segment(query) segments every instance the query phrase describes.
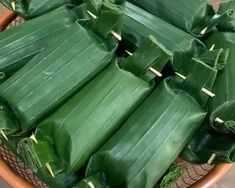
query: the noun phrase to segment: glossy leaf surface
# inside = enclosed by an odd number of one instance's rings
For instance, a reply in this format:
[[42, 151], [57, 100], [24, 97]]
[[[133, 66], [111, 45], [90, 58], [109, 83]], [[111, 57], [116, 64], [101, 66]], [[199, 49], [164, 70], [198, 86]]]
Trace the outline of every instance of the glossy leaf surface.
[[40, 17], [34, 19], [15, 27], [0, 33], [0, 72], [5, 75], [2, 79], [4, 80], [5, 78], [10, 76], [23, 66], [38, 53], [51, 43], [57, 40], [56, 38], [76, 21], [76, 16], [71, 12], [70, 8], [66, 7], [62, 7], [52, 12]]

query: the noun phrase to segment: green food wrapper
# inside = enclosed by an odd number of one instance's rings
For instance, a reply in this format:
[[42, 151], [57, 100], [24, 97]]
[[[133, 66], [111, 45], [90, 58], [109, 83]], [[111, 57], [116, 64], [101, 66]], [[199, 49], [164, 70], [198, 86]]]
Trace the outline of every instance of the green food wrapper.
[[207, 163], [211, 164], [228, 163], [234, 163], [235, 161], [235, 144], [234, 137], [233, 137], [229, 135], [219, 134], [208, 128], [207, 125], [208, 121], [205, 121], [203, 126], [195, 136], [190, 142], [184, 149], [180, 156], [184, 159], [192, 163], [197, 164], [203, 164]]
[[[107, 187], [138, 188], [152, 188], [170, 166], [201, 124], [206, 115], [206, 111], [203, 109], [209, 97], [205, 94], [201, 95], [201, 90], [210, 79], [213, 81], [217, 71], [213, 68], [196, 59], [192, 59], [192, 63], [194, 63], [194, 67], [185, 80], [175, 77], [169, 77], [165, 79], [160, 84], [123, 124], [119, 130], [90, 158], [86, 172], [86, 178], [79, 183], [77, 187], [80, 188], [86, 187], [85, 182], [92, 183], [95, 188], [97, 183], [106, 185]], [[98, 174], [102, 177], [97, 179]]]
[[196, 163], [207, 163], [205, 162], [213, 163], [230, 162], [235, 162], [235, 140], [234, 136], [235, 130], [235, 116], [234, 112], [235, 104], [235, 91], [234, 87], [235, 79], [234, 71], [235, 66], [234, 62], [235, 54], [235, 34], [227, 32], [221, 33], [217, 32], [208, 38], [205, 43], [208, 45], [215, 44], [216, 48], [228, 48], [227, 53], [224, 57], [227, 62], [224, 68], [219, 73], [213, 88], [213, 92], [217, 95], [209, 101], [208, 107], [209, 115], [207, 121], [205, 121], [204, 126], [190, 143], [185, 149], [183, 153], [181, 154], [183, 158], [191, 162]]
[[10, 76], [23, 66], [30, 60], [38, 53], [47, 46], [55, 41], [58, 36], [62, 33], [74, 23], [76, 19], [76, 15], [71, 11], [72, 7], [64, 6], [49, 13], [29, 21], [18, 26], [5, 31], [0, 33], [0, 82], [1, 82]]
[[[127, 42], [132, 44], [137, 47], [141, 45], [146, 39], [150, 35], [152, 35], [158, 39], [167, 49], [173, 53], [173, 60], [174, 68], [181, 67], [180, 63], [186, 61], [194, 56], [197, 52], [197, 48], [203, 48], [204, 46], [201, 41], [172, 25], [157, 17], [138, 7], [133, 4], [126, 2], [124, 9], [124, 13], [122, 31], [122, 36]], [[125, 50], [130, 50], [129, 48]]]
[[[55, 175], [64, 172], [70, 174], [80, 169], [86, 163], [88, 159], [112, 134], [149, 93], [153, 88], [154, 84], [154, 80], [145, 80], [141, 78], [148, 70], [149, 66], [156, 66], [160, 71], [169, 59], [171, 55], [152, 37], [131, 56], [126, 59], [116, 60], [68, 101], [60, 108], [48, 118], [38, 125], [35, 134], [37, 143], [28, 137], [19, 142], [18, 151], [24, 159], [26, 164], [31, 167], [31, 169], [35, 171], [39, 170], [44, 172], [46, 177], [50, 174], [45, 170], [46, 165], [50, 164]], [[129, 64], [133, 65], [132, 69]]]
[[[63, 188], [71, 188], [78, 180], [82, 178], [77, 174], [71, 174], [69, 175], [65, 173], [61, 173], [59, 174], [55, 177], [48, 176], [44, 176], [43, 173], [39, 172], [35, 175], [47, 185], [50, 187]], [[17, 147], [19, 140], [20, 142], [21, 137], [13, 137], [9, 136], [7, 141], [5, 140], [1, 140], [1, 142], [5, 144], [10, 151], [14, 153], [15, 156], [17, 156], [17, 159], [23, 161], [23, 158], [17, 152]], [[23, 136], [27, 137], [25, 136], [30, 136], [30, 133], [28, 133]]]
[[[102, 29], [100, 29], [99, 37], [90, 30], [83, 27], [78, 23], [74, 23], [70, 28], [59, 37], [57, 39], [58, 41], [52, 44], [40, 53], [25, 66], [9, 79], [0, 86], [1, 106], [0, 118], [3, 123], [0, 126], [1, 131], [4, 131], [6, 135], [12, 134], [19, 135], [31, 130], [41, 120], [47, 116], [52, 112], [67, 99], [81, 88], [109, 63], [110, 63], [117, 45], [117, 41], [112, 35], [106, 36], [107, 28], [105, 29], [105, 33], [102, 33]], [[117, 17], [117, 12], [114, 11], [115, 18], [120, 21], [121, 16], [121, 12], [118, 8], [119, 17]], [[106, 13], [108, 6], [104, 5]], [[96, 24], [97, 28], [100, 26], [95, 22], [92, 24]], [[112, 28], [110, 23], [106, 21], [107, 24]], [[99, 22], [102, 17], [95, 20]], [[112, 24], [117, 24], [112, 19]]]
[[212, 66], [219, 66], [224, 67], [218, 62], [221, 58], [220, 57], [223, 51], [222, 49], [219, 49], [211, 51], [204, 46], [201, 41], [185, 32], [170, 24], [153, 15], [142, 9], [128, 2], [124, 5], [124, 15], [122, 29], [122, 36], [125, 42], [121, 43], [122, 51], [126, 50], [130, 52], [136, 47], [140, 46], [146, 40], [147, 36], [152, 35], [155, 37], [173, 54], [171, 66], [175, 70], [180, 72], [183, 74], [187, 74], [190, 66], [184, 66], [184, 62], [190, 62], [190, 59], [193, 57], [200, 59], [206, 63]]
[[219, 8], [218, 13], [219, 14], [224, 14], [222, 13], [226, 12], [231, 15], [229, 16], [233, 18], [231, 21], [225, 22], [221, 22], [217, 27], [219, 31], [229, 31], [234, 32], [235, 30], [235, 17], [234, 13], [235, 9], [235, 1], [233, 0], [229, 0], [227, 1], [223, 3], [222, 2]]
[[84, 1], [82, 0], [38, 0], [0, 0], [0, 4], [1, 3], [6, 7], [11, 10], [14, 11], [21, 16], [27, 19], [33, 18], [34, 17], [39, 16], [55, 9], [61, 6], [66, 4], [75, 5], [81, 4]]
[[229, 12], [224, 12], [219, 15], [215, 13], [212, 6], [208, 4], [208, 2], [204, 0], [176, 0], [178, 1], [172, 0], [128, 0], [131, 2], [146, 10], [164, 20], [178, 27], [195, 36], [199, 37], [204, 35], [213, 28], [217, 24], [229, 21], [233, 19]]

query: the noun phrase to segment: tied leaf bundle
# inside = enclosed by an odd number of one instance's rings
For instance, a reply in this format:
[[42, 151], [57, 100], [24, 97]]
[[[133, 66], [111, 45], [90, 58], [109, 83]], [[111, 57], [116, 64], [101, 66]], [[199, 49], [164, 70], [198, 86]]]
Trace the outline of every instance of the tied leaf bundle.
[[[46, 170], [46, 165], [50, 164], [53, 172], [55, 174], [65, 171], [67, 173], [72, 173], [80, 169], [86, 163], [89, 158], [121, 124], [147, 95], [153, 89], [154, 81], [141, 79], [140, 77], [147, 72], [149, 66], [156, 66], [160, 71], [171, 56], [156, 40], [151, 37], [149, 41], [139, 49], [131, 56], [124, 60], [117, 60], [110, 65], [79, 92], [69, 100], [53, 114], [37, 126], [35, 134], [36, 142], [29, 138], [23, 139], [19, 144], [18, 151], [22, 156], [27, 164], [35, 171], [39, 170], [44, 172], [45, 176], [49, 176]], [[139, 68], [129, 69], [129, 63]]]
[[227, 63], [225, 64], [224, 69], [220, 70], [218, 76], [214, 85], [213, 90], [216, 95], [216, 97], [210, 100], [208, 105], [208, 109], [209, 113], [207, 121], [205, 121], [204, 125], [200, 131], [193, 139], [185, 149], [183, 153], [181, 154], [183, 158], [191, 162], [196, 163], [207, 163], [235, 162], [235, 140], [234, 136], [235, 124], [235, 116], [234, 112], [235, 106], [235, 88], [234, 90], [235, 78], [234, 72], [235, 66], [234, 62], [235, 54], [235, 34], [226, 32], [222, 33], [216, 32], [205, 41], [208, 46], [212, 44], [212, 43], [216, 44], [217, 48], [228, 48], [227, 53], [224, 57]]
[[125, 40], [133, 45], [127, 47], [132, 48], [136, 46], [139, 46], [145, 42], [147, 35], [152, 35], [158, 39], [173, 55], [172, 60], [172, 66], [174, 70], [179, 71], [186, 74], [189, 70], [189, 66], [184, 66], [184, 62], [190, 62], [190, 59], [193, 57], [200, 59], [211, 66], [218, 66], [223, 67], [221, 57], [224, 49], [210, 50], [206, 49], [204, 45], [201, 41], [185, 32], [166, 22], [155, 16], [136, 6], [132, 4], [127, 2], [124, 8], [124, 14], [122, 30], [122, 35]]
[[176, 0], [178, 1], [172, 0], [128, 0], [131, 2], [146, 10], [162, 19], [195, 36], [199, 37], [204, 35], [213, 28], [217, 24], [231, 21], [233, 19], [230, 11], [223, 12], [219, 15], [215, 13], [212, 6], [208, 4], [208, 2], [204, 0]]
[[[152, 188], [161, 177], [194, 134], [206, 116], [206, 112], [203, 108], [208, 98], [206, 94], [201, 95], [201, 88], [206, 86], [210, 79], [214, 80], [216, 74], [216, 70], [208, 66], [199, 60], [193, 59], [194, 67], [187, 77], [185, 81], [176, 77], [169, 77], [164, 80], [160, 84], [150, 95], [132, 114], [123, 124], [119, 130], [90, 158], [86, 171], [86, 178], [95, 179], [92, 183], [96, 188], [96, 181], [109, 187], [148, 188]], [[85, 187], [81, 182], [79, 188]], [[85, 178], [82, 182], [88, 181]], [[194, 81], [196, 76], [197, 82]], [[98, 175], [99, 179], [96, 178]]]
[[233, 52], [235, 48], [234, 19], [234, 0], [222, 4], [217, 13], [205, 0], [128, 0], [59, 0], [0, 0], [6, 6], [26, 19], [26, 23], [4, 32], [0, 34], [0, 82], [4, 81], [0, 86], [0, 138], [19, 158], [49, 186], [61, 188], [73, 187], [80, 188], [151, 188], [157, 184], [162, 188], [170, 187], [182, 173], [179, 167], [169, 167], [180, 153], [187, 160], [194, 163], [208, 163], [235, 162], [235, 115], [234, 111], [235, 103]]
[[126, 2], [124, 9], [123, 23], [122, 30], [122, 34], [123, 38], [133, 45], [138, 47], [145, 42], [147, 36], [152, 35], [158, 39], [167, 49], [173, 53], [173, 60], [174, 68], [181, 67], [181, 62], [187, 61], [196, 54], [196, 48], [201, 47], [201, 48], [205, 46], [199, 40], [185, 32], [172, 25], [157, 17], [138, 7], [133, 4]]
[[222, 13], [227, 12], [232, 19], [232, 20], [227, 22], [223, 22], [219, 23], [219, 25], [217, 27], [219, 31], [228, 31], [235, 32], [235, 17], [234, 13], [235, 9], [235, 2], [234, 0], [230, 0], [226, 2], [223, 2], [220, 6], [217, 14], [224, 14]]
[[0, 33], [0, 69], [1, 75], [0, 82], [1, 82], [16, 72], [20, 68], [22, 67], [38, 53], [50, 44], [57, 40], [57, 37], [73, 24], [76, 20], [76, 16], [72, 12], [71, 7], [64, 6], [40, 17], [36, 18], [16, 27]]
[[[116, 39], [112, 37], [106, 39], [98, 37], [90, 30], [83, 28], [79, 23], [75, 23], [70, 28], [59, 37], [57, 42], [53, 43], [14, 75], [0, 86], [0, 94], [2, 101], [1, 121], [6, 122], [6, 123], [0, 125], [0, 128], [6, 135], [11, 134], [18, 135], [26, 132], [32, 130], [36, 123], [46, 116], [78, 90], [91, 79], [109, 63], [110, 63], [117, 45]], [[113, 13], [120, 22], [121, 15], [121, 11], [119, 11], [119, 17], [116, 16], [116, 12]], [[9, 117], [13, 115], [10, 122]]]
[[16, 12], [17, 13], [21, 16], [27, 19], [42, 15], [59, 7], [66, 4], [75, 5], [81, 4], [84, 1], [80, 0], [37, 0], [0, 0], [0, 4], [1, 2], [6, 7], [11, 10]]

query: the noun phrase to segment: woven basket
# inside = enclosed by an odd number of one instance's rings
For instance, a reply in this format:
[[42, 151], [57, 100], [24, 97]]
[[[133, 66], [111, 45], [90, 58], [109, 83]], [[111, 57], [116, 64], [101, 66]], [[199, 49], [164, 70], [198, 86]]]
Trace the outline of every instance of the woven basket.
[[[173, 186], [173, 188], [184, 188], [188, 187], [197, 188], [210, 188], [218, 182], [226, 173], [232, 166], [232, 164], [228, 164], [210, 165], [206, 164], [200, 165], [194, 165], [182, 160], [183, 159], [176, 159], [176, 164], [182, 167], [183, 171], [182, 175], [179, 179]], [[0, 142], [0, 176], [10, 185], [15, 188], [30, 188], [34, 187], [43, 188], [49, 187], [41, 180], [16, 157], [5, 145]], [[15, 26], [23, 22], [23, 19], [19, 17], [15, 14], [9, 11], [4, 9], [4, 11], [0, 12], [0, 29], [1, 31]], [[219, 2], [219, 0], [210, 0], [214, 2]], [[0, 7], [0, 11], [4, 8]]]

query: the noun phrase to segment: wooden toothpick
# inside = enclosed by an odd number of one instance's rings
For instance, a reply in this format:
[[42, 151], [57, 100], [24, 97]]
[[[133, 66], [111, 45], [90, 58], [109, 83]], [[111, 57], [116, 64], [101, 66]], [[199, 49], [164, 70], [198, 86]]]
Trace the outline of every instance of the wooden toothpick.
[[0, 130], [0, 133], [7, 141], [8, 139], [6, 135], [3, 130]]
[[215, 94], [210, 91], [207, 89], [203, 87], [201, 90], [203, 92], [209, 96], [213, 98], [214, 96], [215, 98]]
[[[211, 97], [215, 97], [215, 94], [210, 91], [207, 89], [203, 87], [201, 90], [203, 92], [209, 96]], [[183, 75], [177, 72], [175, 72], [175, 74], [184, 80], [187, 78]]]
[[216, 157], [216, 155], [217, 154], [213, 153], [210, 158], [207, 162], [210, 166], [211, 164], [215, 159]]
[[215, 44], [214, 44], [210, 47], [209, 51], [213, 51], [215, 47]]
[[47, 163], [45, 164], [48, 171], [53, 178], [55, 177], [55, 176], [49, 163]]
[[200, 33], [200, 35], [204, 35], [206, 32], [208, 28], [209, 27], [205, 27]]
[[[162, 74], [158, 71], [152, 67], [149, 67], [149, 71], [150, 71], [159, 77], [162, 77]], [[126, 53], [131, 56], [134, 55], [132, 53], [126, 50], [125, 51]]]
[[[54, 178], [55, 176], [51, 167], [49, 163], [47, 163], [45, 164], [46, 168], [52, 177]], [[38, 142], [36, 137], [33, 133], [30, 137], [31, 141], [32, 139], [37, 145], [38, 143]]]
[[216, 117], [215, 120], [215, 122], [222, 124], [224, 123], [224, 120], [223, 120], [218, 117]]
[[32, 139], [37, 145], [38, 143], [38, 142], [34, 134], [33, 133], [30, 137], [30, 139]]
[[149, 67], [149, 70], [153, 73], [159, 77], [162, 77], [162, 74], [158, 71], [155, 69], [151, 67]]
[[14, 1], [12, 1], [11, 4], [11, 6], [14, 12], [16, 9], [16, 5]]
[[97, 19], [97, 16], [88, 10], [87, 11], [87, 12], [93, 19]]
[[134, 54], [126, 50], [125, 51], [126, 53], [131, 56]]
[[88, 188], [95, 188], [94, 184], [90, 181], [89, 182], [85, 179], [86, 184], [90, 187]]
[[120, 41], [122, 40], [122, 37], [117, 33], [113, 31], [111, 31], [111, 34]]
[[[118, 40], [121, 41], [122, 39], [122, 38], [119, 34], [114, 31], [109, 32]], [[88, 10], [87, 9], [87, 13], [94, 19], [95, 19], [99, 18], [94, 14]]]
[[177, 72], [175, 72], [175, 74], [184, 80], [186, 80], [186, 77], [183, 75]]

